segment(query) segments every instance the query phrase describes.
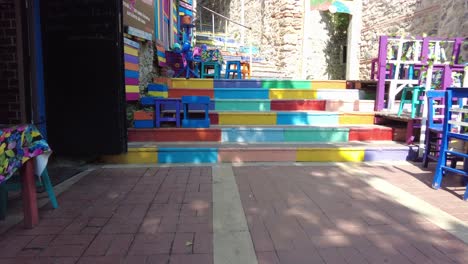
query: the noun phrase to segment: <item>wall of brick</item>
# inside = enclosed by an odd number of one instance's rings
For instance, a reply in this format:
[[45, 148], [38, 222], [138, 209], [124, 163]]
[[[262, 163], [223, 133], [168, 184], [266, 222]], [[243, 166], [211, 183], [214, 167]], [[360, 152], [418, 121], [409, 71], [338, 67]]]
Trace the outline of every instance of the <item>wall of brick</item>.
[[20, 101], [18, 80], [16, 42], [16, 30], [15, 11], [14, 0], [0, 0], [0, 124], [15, 124], [20, 123], [21, 119], [20, 106]]

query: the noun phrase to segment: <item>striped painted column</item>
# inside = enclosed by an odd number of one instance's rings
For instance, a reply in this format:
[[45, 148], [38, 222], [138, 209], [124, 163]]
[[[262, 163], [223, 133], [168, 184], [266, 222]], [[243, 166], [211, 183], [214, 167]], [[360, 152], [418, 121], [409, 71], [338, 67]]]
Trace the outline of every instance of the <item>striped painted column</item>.
[[124, 56], [125, 78], [125, 85], [126, 101], [137, 101], [140, 99], [139, 88], [139, 50], [140, 46], [137, 42], [124, 38]]

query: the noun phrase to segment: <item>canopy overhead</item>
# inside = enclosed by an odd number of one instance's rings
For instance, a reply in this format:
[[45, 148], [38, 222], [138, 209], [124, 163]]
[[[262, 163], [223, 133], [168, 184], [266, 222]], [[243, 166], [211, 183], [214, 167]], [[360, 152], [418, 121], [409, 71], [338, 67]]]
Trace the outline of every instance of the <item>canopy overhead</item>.
[[333, 13], [346, 13], [351, 14], [351, 10], [350, 5], [353, 1], [337, 0], [310, 0], [310, 4], [311, 10], [328, 11], [332, 12]]

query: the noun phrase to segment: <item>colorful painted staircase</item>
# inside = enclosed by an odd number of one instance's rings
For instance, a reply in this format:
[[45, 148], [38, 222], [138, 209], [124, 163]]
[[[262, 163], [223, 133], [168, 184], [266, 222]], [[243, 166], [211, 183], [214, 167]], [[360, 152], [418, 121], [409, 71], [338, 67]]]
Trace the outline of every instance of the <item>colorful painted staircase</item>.
[[[209, 96], [211, 100], [210, 109], [210, 128], [178, 128], [171, 126], [159, 128], [132, 128], [128, 129], [129, 152], [124, 155], [104, 157], [106, 162], [141, 163], [196, 163], [285, 161], [290, 162], [303, 161], [351, 161], [406, 160], [408, 153], [408, 147], [392, 141], [395, 131], [389, 127], [374, 125], [373, 101], [359, 99], [364, 97], [357, 89], [346, 89], [346, 81], [304, 81], [282, 80], [223, 80], [201, 79], [172, 79], [168, 82], [167, 97], [176, 98], [187, 95]], [[152, 113], [146, 113], [147, 125], [153, 121]], [[167, 114], [173, 113], [175, 109], [164, 109]], [[203, 114], [195, 110], [188, 115]]]

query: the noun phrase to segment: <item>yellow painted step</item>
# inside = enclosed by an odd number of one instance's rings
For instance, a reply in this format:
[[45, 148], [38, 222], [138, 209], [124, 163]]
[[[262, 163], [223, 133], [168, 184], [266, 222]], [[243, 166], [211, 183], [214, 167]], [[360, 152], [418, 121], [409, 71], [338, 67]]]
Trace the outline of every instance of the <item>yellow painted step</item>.
[[172, 85], [170, 87], [174, 89], [213, 89], [214, 86], [213, 79], [191, 79], [177, 78], [173, 78], [175, 79], [171, 79], [171, 81]]
[[271, 89], [269, 92], [269, 99], [315, 99], [316, 97], [316, 91], [311, 90], [307, 90], [287, 89]]
[[127, 153], [118, 155], [105, 155], [100, 157], [101, 161], [105, 163], [120, 164], [140, 164], [153, 163], [153, 164], [158, 162], [157, 148], [155, 147], [149, 148], [129, 148]]
[[340, 80], [325, 80], [321, 81], [317, 80], [318, 81], [312, 81], [312, 89], [316, 90], [319, 89], [346, 89], [346, 81]]
[[375, 114], [373, 113], [340, 113], [339, 118], [339, 124], [342, 125], [372, 125], [374, 124], [374, 120]]
[[297, 150], [297, 158], [296, 158], [298, 162], [360, 162], [364, 161], [365, 154], [365, 150], [361, 148], [302, 148]]
[[224, 113], [220, 112], [218, 115], [219, 121], [219, 125], [276, 125], [277, 119], [276, 113], [251, 112], [228, 113]]

